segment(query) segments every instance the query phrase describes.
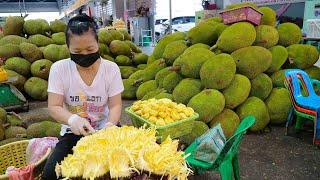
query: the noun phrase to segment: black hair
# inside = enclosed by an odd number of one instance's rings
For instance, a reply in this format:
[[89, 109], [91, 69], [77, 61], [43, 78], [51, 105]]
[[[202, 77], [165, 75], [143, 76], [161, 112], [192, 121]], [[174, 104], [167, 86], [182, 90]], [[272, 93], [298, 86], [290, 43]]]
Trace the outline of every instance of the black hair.
[[98, 42], [98, 38], [97, 34], [96, 23], [92, 18], [85, 14], [80, 14], [74, 17], [69, 20], [65, 34], [66, 34], [66, 42], [67, 46], [69, 46], [70, 40], [70, 36], [71, 34], [82, 35], [82, 34], [91, 30], [97, 42]]

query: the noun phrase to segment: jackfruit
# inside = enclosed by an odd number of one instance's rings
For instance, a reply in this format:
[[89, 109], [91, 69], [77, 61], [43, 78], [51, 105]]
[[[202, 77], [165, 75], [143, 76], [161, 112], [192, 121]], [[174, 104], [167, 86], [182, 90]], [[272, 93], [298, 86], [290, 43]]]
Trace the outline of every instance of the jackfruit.
[[123, 99], [135, 99], [136, 97], [136, 92], [140, 84], [139, 82], [135, 82], [135, 80], [129, 79], [124, 79], [123, 82], [124, 87], [124, 91], [122, 93], [122, 95], [121, 93]]
[[146, 67], [146, 69], [142, 70], [144, 72], [139, 72], [139, 73], [131, 77], [131, 75], [129, 78], [137, 80], [141, 80], [140, 79], [144, 82], [151, 80], [154, 80], [157, 73], [162, 69], [166, 67], [165, 63], [163, 59], [159, 59]]
[[52, 34], [52, 39], [55, 44], [62, 45], [66, 44], [66, 36], [64, 32], [58, 32], [60, 33], [56, 33]]
[[115, 60], [115, 63], [119, 65], [120, 66], [128, 66], [132, 65], [132, 60], [128, 57], [124, 55], [118, 55]]
[[18, 141], [27, 140], [26, 138], [8, 138], [10, 139], [6, 139], [2, 141], [0, 141], [0, 146], [1, 146], [14, 142]]
[[272, 60], [272, 56], [271, 52], [266, 49], [262, 47], [256, 46], [252, 46], [248, 47], [242, 48], [232, 53], [231, 55], [235, 61], [237, 65], [237, 72], [246, 76], [250, 79], [254, 79], [256, 76], [265, 71], [270, 67]]
[[131, 57], [132, 56], [132, 52], [130, 48], [130, 46], [129, 46], [124, 42], [119, 40], [115, 40], [111, 42], [109, 48], [112, 53], [113, 54], [117, 56], [119, 55], [123, 55]]
[[140, 64], [136, 67], [140, 70], [144, 70], [147, 66], [147, 64]]
[[7, 35], [9, 36], [4, 36], [4, 37], [0, 39], [0, 47], [1, 45], [12, 44], [19, 45], [24, 42], [27, 42], [27, 39], [26, 38], [14, 35]]
[[236, 72], [236, 64], [233, 59], [229, 54], [220, 54], [215, 56], [211, 59], [205, 62], [202, 66], [200, 70], [200, 75], [201, 81], [205, 88], [216, 89], [222, 89], [227, 87], [231, 82]]
[[225, 106], [225, 99], [222, 93], [217, 90], [213, 89], [206, 89], [191, 98], [187, 106], [192, 108], [196, 112], [200, 115], [199, 116], [198, 120], [203, 122], [208, 123], [212, 120], [212, 118], [222, 112]]
[[156, 99], [164, 99], [164, 98], [168, 99], [173, 100], [173, 95], [168, 93], [163, 92], [159, 94], [154, 97]]
[[156, 74], [155, 79], [158, 87], [161, 88], [163, 87], [163, 81], [166, 76], [172, 72], [171, 70], [170, 72], [170, 67], [166, 67], [168, 68], [165, 68], [161, 70]]
[[184, 52], [184, 53], [188, 53], [190, 51], [197, 48], [201, 48], [208, 49], [209, 51], [210, 47], [210, 46], [207, 45], [202, 43], [198, 43], [196, 44], [195, 44], [187, 48]]
[[240, 22], [232, 25], [228, 27], [222, 32], [217, 41], [216, 45], [212, 47], [212, 49], [216, 49], [217, 48], [223, 51], [223, 52], [227, 52], [230, 53], [242, 48], [250, 46], [255, 42], [256, 36], [256, 31], [253, 25], [249, 23], [245, 22]]
[[257, 76], [257, 77], [252, 80], [251, 81], [251, 90], [250, 95], [253, 96], [260, 98], [261, 100], [265, 100], [268, 97], [272, 90], [273, 86], [271, 78], [267, 75], [263, 73], [262, 73]]
[[199, 137], [209, 130], [209, 128], [207, 124], [201, 121], [194, 121], [193, 123], [193, 127], [191, 133], [183, 136], [181, 138], [180, 136], [180, 141], [187, 144], [188, 145], [189, 145], [195, 141], [197, 137], [198, 138]]
[[32, 63], [33, 62], [35, 61], [43, 58], [43, 54], [41, 50], [35, 45], [30, 43], [21, 43], [19, 46], [20, 52], [23, 57], [27, 60]]
[[17, 78], [17, 80], [13, 81], [12, 84], [13, 85], [20, 91], [23, 91], [24, 89], [24, 85], [26, 81], [26, 78], [23, 76], [14, 71], [6, 69], [6, 73], [7, 72], [9, 78]]
[[138, 89], [137, 88], [136, 96], [139, 101], [141, 99], [149, 92], [157, 89], [157, 85], [155, 80], [151, 80], [149, 81], [148, 81], [140, 85]]
[[261, 7], [257, 9], [259, 10], [257, 11], [260, 11], [263, 15], [262, 14], [260, 25], [264, 25], [275, 26], [276, 22], [276, 12], [272, 9], [268, 7]]
[[6, 139], [11, 138], [15, 138], [22, 137], [26, 136], [27, 132], [26, 134], [26, 129], [22, 127], [16, 126], [11, 126], [5, 130], [5, 135]]
[[46, 132], [46, 137], [60, 137], [61, 125], [62, 124], [57, 123], [49, 122], [51, 123], [47, 123], [51, 126], [45, 125], [42, 126], [47, 126], [48, 128]]
[[196, 48], [187, 53], [182, 54], [173, 64], [173, 70], [177, 70], [179, 73], [185, 77], [193, 78], [197, 79], [200, 78], [200, 77], [199, 73], [202, 66], [206, 61], [211, 60], [215, 57], [215, 54], [209, 50], [201, 48]]
[[46, 59], [40, 59], [42, 60], [38, 60], [33, 63], [32, 62], [31, 68], [31, 72], [34, 77], [37, 77], [47, 80], [49, 76], [50, 69], [53, 63], [50, 61]]
[[54, 136], [58, 137], [59, 135], [61, 125], [58, 123], [53, 122], [49, 121], [41, 121], [43, 122], [35, 123], [34, 123], [28, 126], [27, 131], [27, 137], [30, 138], [40, 138], [48, 136]]
[[154, 97], [161, 93], [165, 93], [166, 91], [163, 89], [155, 89], [157, 90], [153, 90], [144, 95], [142, 99], [140, 100], [147, 100], [152, 98], [156, 98]]
[[197, 79], [194, 79], [189, 78], [181, 80], [178, 85], [174, 88], [173, 93], [174, 101], [178, 103], [188, 104], [188, 103], [192, 97], [201, 92], [202, 88], [201, 81]]
[[139, 70], [130, 75], [128, 79], [131, 79], [135, 81], [140, 80], [142, 81], [143, 76], [145, 71], [143, 70]]
[[255, 121], [254, 125], [250, 128], [250, 131], [256, 132], [261, 131], [269, 124], [270, 120], [269, 112], [268, 111], [267, 107], [263, 101], [256, 97], [249, 97], [245, 102], [238, 107], [236, 112], [241, 120], [250, 115], [252, 115], [255, 117]]
[[22, 126], [23, 125], [23, 121], [18, 117], [14, 115], [7, 115], [7, 120], [11, 127], [12, 126]]
[[59, 60], [66, 59], [70, 57], [69, 48], [68, 50], [67, 46], [63, 45], [49, 44], [51, 45], [46, 46], [43, 51], [44, 58], [49, 60], [53, 62], [55, 62]]
[[280, 71], [276, 71], [273, 75], [272, 73], [271, 77], [273, 85], [273, 87], [285, 87], [284, 83], [285, 79], [285, 70], [278, 70]]
[[282, 46], [278, 45], [271, 48], [269, 50], [272, 54], [272, 62], [268, 70], [266, 71], [269, 73], [274, 73], [276, 71], [280, 70], [281, 66], [285, 63], [288, 57], [288, 53], [286, 48]]
[[112, 29], [108, 30], [108, 31], [111, 35], [113, 39], [114, 40], [118, 40], [123, 41], [124, 39], [124, 37], [122, 33], [116, 30]]
[[185, 41], [181, 40], [177, 41], [175, 41], [168, 44], [165, 49], [163, 53], [163, 59], [165, 59], [167, 65], [172, 65], [176, 58], [177, 58], [188, 48]]
[[141, 53], [142, 52], [140, 48], [135, 44], [132, 42], [128, 40], [126, 40], [125, 43], [126, 43], [130, 46], [131, 50], [135, 53]]
[[100, 56], [107, 55], [111, 54], [110, 53], [108, 46], [104, 44], [100, 43], [99, 44], [99, 52]]
[[105, 44], [110, 45], [110, 43], [114, 40], [110, 32], [108, 32], [108, 30], [101, 28], [103, 29], [99, 29], [98, 34], [98, 39], [99, 43], [101, 43]]
[[25, 21], [24, 26], [24, 32], [29, 35], [43, 34], [44, 35], [50, 31], [50, 27], [48, 22], [46, 20], [42, 19], [32, 19]]
[[137, 68], [129, 66], [119, 66], [121, 74], [122, 79], [126, 79], [130, 77], [129, 76], [138, 70]]
[[48, 83], [47, 81], [37, 77], [32, 77], [28, 79], [25, 84], [24, 87], [25, 92], [31, 97], [36, 100], [47, 100], [48, 92], [47, 94]]
[[278, 31], [273, 27], [271, 26], [265, 25], [261, 25], [256, 27], [256, 41], [255, 39], [254, 45], [263, 47], [268, 48], [270, 48], [274, 46], [278, 43], [279, 37]]
[[163, 53], [165, 49], [165, 47], [170, 43], [179, 40], [184, 40], [186, 36], [187, 35], [183, 32], [176, 32], [174, 33], [166, 36], [161, 39], [160, 40], [155, 47], [153, 53], [153, 57], [154, 55], [155, 60], [157, 60], [163, 57]]
[[225, 23], [220, 23], [216, 25], [215, 30], [216, 33], [219, 38], [220, 36], [224, 30], [228, 27], [230, 26], [223, 24]]
[[269, 97], [267, 98], [265, 102], [269, 112], [271, 124], [281, 124], [285, 122], [286, 122], [289, 112], [291, 108], [291, 104], [290, 95], [289, 91], [285, 88], [274, 88], [271, 93]]
[[4, 138], [5, 140], [5, 130], [2, 124], [0, 124], [0, 147], [2, 144], [1, 143]]
[[54, 41], [50, 38], [40, 34], [35, 34], [37, 35], [33, 35], [28, 38], [28, 42], [34, 44], [39, 47], [46, 46], [54, 43]]
[[6, 110], [0, 107], [0, 124], [5, 124], [7, 121], [7, 114]]
[[238, 74], [236, 74], [231, 82], [231, 84], [225, 89], [222, 92], [225, 98], [226, 102], [226, 108], [233, 109], [235, 108], [244, 102], [248, 97], [250, 93], [251, 88], [251, 84], [249, 79], [245, 76]]
[[309, 77], [313, 79], [320, 80], [320, 68], [316, 66], [313, 66], [307, 69], [305, 69], [305, 71], [309, 76]]
[[4, 68], [7, 69], [14, 71], [26, 77], [29, 76], [30, 72], [30, 69], [31, 63], [25, 59], [18, 57], [13, 57], [8, 59], [7, 59], [5, 63]]
[[231, 9], [238, 8], [242, 7], [249, 6], [256, 9], [257, 7], [257, 5], [255, 3], [251, 2], [244, 2], [240, 3], [236, 3], [232, 4], [226, 6], [226, 9]]
[[293, 23], [282, 23], [284, 24], [280, 24], [277, 28], [279, 35], [279, 39], [278, 44], [283, 46], [286, 47], [291, 45], [300, 43], [300, 42], [302, 38], [302, 33], [300, 27]]
[[313, 45], [299, 44], [295, 44], [288, 47], [287, 48], [289, 60], [293, 60], [294, 65], [301, 69], [306, 69], [311, 67], [318, 61], [319, 57], [319, 53], [316, 47], [312, 46]]
[[4, 36], [3, 32], [0, 32], [0, 41]]
[[126, 29], [119, 29], [118, 32], [120, 32], [123, 36], [125, 41], [126, 40], [131, 41], [132, 37], [131, 36]]
[[204, 19], [202, 22], [206, 23], [204, 22], [215, 22], [222, 23], [223, 22], [223, 18], [219, 17], [210, 17], [212, 18]]
[[67, 24], [64, 22], [60, 20], [55, 20], [50, 22], [50, 27], [51, 33], [54, 33], [65, 32], [67, 28]]
[[7, 45], [3, 45], [1, 46], [0, 44], [0, 59], [4, 59], [5, 60], [12, 57], [17, 57], [21, 56], [20, 52], [19, 45], [11, 44], [5, 44]]
[[147, 64], [147, 65], [152, 64], [155, 60], [156, 62], [156, 60], [153, 55], [151, 55], [148, 57]]
[[175, 72], [172, 72], [170, 73], [166, 76], [164, 78], [162, 84], [162, 86], [167, 92], [172, 93], [174, 89], [179, 83], [183, 78], [181, 75]]
[[5, 36], [10, 35], [17, 35], [19, 36], [23, 34], [23, 32], [24, 18], [19, 16], [9, 16], [8, 18], [7, 16], [5, 23], [3, 27], [3, 33]]
[[240, 120], [237, 114], [233, 111], [229, 109], [224, 109], [221, 113], [214, 117], [210, 122], [210, 127], [212, 128], [216, 126], [218, 124], [220, 124], [224, 134], [227, 139], [231, 137], [234, 133], [238, 127], [240, 123]]
[[116, 60], [114, 58], [109, 55], [105, 54], [106, 55], [102, 55], [103, 59], [108, 60], [114, 62]]
[[148, 60], [148, 55], [147, 55], [143, 53], [135, 53], [133, 59], [134, 64], [137, 65], [142, 64], [146, 64]]
[[187, 32], [187, 36], [186, 38], [189, 44], [194, 44], [201, 43], [209, 45], [213, 45], [217, 40], [218, 39], [218, 35], [215, 30], [216, 25], [220, 23], [216, 22], [203, 22], [201, 23], [200, 23], [196, 26], [192, 28]]

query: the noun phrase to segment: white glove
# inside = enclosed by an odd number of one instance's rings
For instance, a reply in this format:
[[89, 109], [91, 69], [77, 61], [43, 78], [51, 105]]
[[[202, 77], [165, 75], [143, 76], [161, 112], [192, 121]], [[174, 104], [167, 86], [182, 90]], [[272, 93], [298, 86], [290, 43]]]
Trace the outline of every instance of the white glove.
[[113, 123], [109, 122], [107, 122], [105, 126], [105, 128], [107, 128], [115, 126]]
[[85, 136], [95, 132], [95, 131], [90, 124], [85, 118], [83, 118], [76, 114], [71, 115], [68, 120], [68, 124], [70, 127], [72, 132], [76, 135], [83, 135]]

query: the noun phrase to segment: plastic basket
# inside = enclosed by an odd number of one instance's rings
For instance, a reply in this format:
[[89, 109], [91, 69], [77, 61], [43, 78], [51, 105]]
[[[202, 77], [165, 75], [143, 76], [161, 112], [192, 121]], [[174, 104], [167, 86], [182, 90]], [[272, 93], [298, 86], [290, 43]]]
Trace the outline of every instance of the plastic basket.
[[254, 24], [255, 25], [260, 25], [262, 15], [263, 14], [250, 6], [244, 6], [246, 7], [235, 8], [230, 10], [224, 11], [220, 13], [221, 17], [223, 18], [224, 24], [230, 24], [238, 22], [246, 21]]
[[161, 142], [166, 139], [166, 137], [170, 135], [171, 138], [174, 139], [188, 134], [192, 132], [193, 124], [194, 120], [198, 118], [200, 116], [196, 113], [190, 117], [179, 121], [177, 121], [164, 126], [157, 126], [151, 123], [145, 119], [139, 116], [132, 111], [131, 111], [130, 107], [129, 107], [125, 109], [126, 113], [131, 117], [132, 123], [135, 127], [140, 127], [146, 124], [148, 128], [149, 127], [155, 127], [158, 134], [156, 135], [159, 137], [159, 141]]

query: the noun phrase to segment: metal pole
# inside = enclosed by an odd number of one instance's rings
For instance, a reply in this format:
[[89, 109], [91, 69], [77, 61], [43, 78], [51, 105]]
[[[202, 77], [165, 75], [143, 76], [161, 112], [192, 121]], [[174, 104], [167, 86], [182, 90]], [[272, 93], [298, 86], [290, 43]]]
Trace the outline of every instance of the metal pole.
[[173, 33], [172, 32], [172, 0], [169, 0], [169, 34]]
[[127, 0], [124, 0], [124, 11], [123, 18], [124, 16], [123, 21], [125, 22], [125, 26], [127, 29], [127, 22], [126, 24], [127, 20], [126, 14], [128, 14], [127, 9]]

